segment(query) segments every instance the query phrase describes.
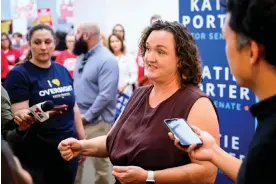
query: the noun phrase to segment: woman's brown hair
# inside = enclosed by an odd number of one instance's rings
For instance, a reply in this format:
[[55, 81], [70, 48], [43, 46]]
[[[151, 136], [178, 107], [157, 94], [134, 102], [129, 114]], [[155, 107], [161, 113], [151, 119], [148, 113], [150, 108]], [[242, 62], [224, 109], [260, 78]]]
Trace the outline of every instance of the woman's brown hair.
[[201, 61], [198, 49], [194, 40], [189, 30], [183, 25], [176, 22], [171, 22], [159, 20], [152, 25], [146, 28], [143, 33], [140, 40], [139, 47], [141, 50], [141, 54], [144, 58], [146, 50], [146, 42], [148, 38], [152, 31], [156, 31], [163, 30], [172, 33], [174, 36], [176, 56], [179, 58], [178, 69], [181, 80], [181, 86], [183, 87], [187, 84], [193, 84], [197, 86], [202, 82], [202, 70]]
[[9, 47], [7, 48], [12, 49], [13, 48], [11, 39], [10, 38], [7, 33], [3, 32], [2, 34], [1, 32], [1, 44], [2, 42], [2, 36], [5, 36], [9, 42]]

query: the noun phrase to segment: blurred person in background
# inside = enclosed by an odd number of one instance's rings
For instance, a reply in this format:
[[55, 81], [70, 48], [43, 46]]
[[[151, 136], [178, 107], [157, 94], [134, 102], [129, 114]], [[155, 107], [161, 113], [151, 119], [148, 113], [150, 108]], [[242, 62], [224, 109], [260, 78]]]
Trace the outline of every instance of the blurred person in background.
[[[259, 100], [259, 102], [250, 108], [252, 114], [258, 121], [257, 127], [248, 149], [246, 157], [241, 160], [229, 154], [217, 145], [212, 135], [200, 128], [194, 127], [195, 132], [199, 135], [203, 143], [202, 147], [197, 147], [193, 145], [187, 150], [192, 159], [199, 161], [208, 161], [212, 163], [237, 184], [276, 184], [274, 168], [276, 164], [276, 87], [276, 55], [275, 51], [276, 31], [276, 0], [228, 0], [226, 3], [226, 20], [222, 32], [226, 41], [226, 54], [231, 71], [237, 82], [240, 86], [250, 88], [255, 93]], [[176, 146], [180, 142], [176, 138], [175, 142]], [[231, 127], [235, 129], [240, 127]], [[173, 138], [172, 134], [169, 135]]]
[[150, 21], [150, 25], [152, 25], [159, 20], [162, 20], [162, 17], [160, 15], [156, 14], [152, 16], [151, 15]]
[[103, 45], [108, 48], [108, 40], [106, 36], [102, 31], [100, 35], [100, 40]]
[[190, 32], [184, 25], [173, 22], [166, 22], [158, 21], [144, 31], [139, 45], [145, 62], [145, 66], [148, 71], [148, 78], [152, 81], [153, 85], [139, 88], [135, 90], [124, 110], [107, 136], [102, 136], [92, 139], [79, 141], [73, 138], [66, 139], [59, 144], [59, 149], [64, 159], [70, 160], [79, 154], [94, 157], [109, 157], [113, 165], [113, 174], [117, 179], [116, 183], [153, 183], [175, 184], [192, 183], [214, 183], [217, 173], [217, 169], [211, 162], [197, 161], [185, 153], [176, 148], [168, 136], [168, 130], [163, 123], [164, 119], [175, 118], [185, 118], [190, 125], [195, 125], [207, 131], [214, 136], [217, 143], [219, 144], [219, 135], [218, 119], [215, 107], [210, 99], [200, 90], [199, 86], [202, 81], [202, 65], [196, 44]]
[[[74, 53], [78, 55], [74, 74], [74, 87], [76, 97], [76, 101], [80, 109], [82, 116], [82, 121], [84, 125], [87, 138], [91, 139], [98, 136], [103, 136], [107, 134], [114, 122], [114, 117], [116, 105], [119, 73], [118, 64], [114, 55], [100, 42], [100, 30], [98, 24], [87, 22], [81, 24], [77, 29], [76, 36], [76, 40], [74, 48]], [[108, 184], [109, 169], [110, 161], [106, 158], [92, 158], [95, 170], [95, 184]], [[76, 183], [82, 182], [83, 164], [79, 169]]]
[[117, 24], [113, 27], [112, 31], [112, 35], [113, 34], [120, 36], [123, 41], [125, 41], [125, 30], [122, 24]]
[[58, 63], [59, 63], [65, 67], [69, 72], [72, 77], [73, 77], [75, 67], [76, 59], [77, 56], [73, 54], [73, 52], [75, 41], [75, 36], [72, 34], [67, 34], [66, 39], [66, 46], [68, 49], [63, 51], [57, 56], [55, 61]]
[[[51, 26], [40, 24], [31, 28], [28, 34], [28, 42], [30, 47], [30, 51], [25, 62], [17, 66], [10, 71], [6, 79], [5, 86], [10, 98], [14, 120], [18, 126], [11, 128], [6, 128], [7, 135], [14, 136], [20, 135], [23, 138], [13, 145], [13, 150], [25, 169], [32, 175], [35, 184], [62, 183], [66, 183], [70, 184], [74, 183], [78, 165], [79, 158], [74, 159], [69, 162], [65, 162], [61, 157], [56, 147], [60, 141], [67, 137], [74, 137], [78, 139], [84, 139], [84, 131], [79, 110], [75, 102], [75, 96], [73, 88], [73, 81], [69, 73], [66, 68], [59, 64], [50, 60], [50, 58], [55, 48], [55, 36]], [[51, 117], [44, 122], [39, 122], [29, 115], [30, 111], [29, 108], [34, 105], [48, 100], [53, 101], [54, 105], [66, 105], [66, 107], [60, 110], [49, 111]], [[18, 134], [9, 134], [14, 131]]]
[[12, 151], [6, 141], [2, 140], [1, 141], [1, 183], [4, 184], [32, 184], [33, 182], [31, 177], [29, 173], [23, 168], [22, 167], [18, 159], [14, 156]]
[[115, 119], [117, 119], [127, 102], [129, 98], [132, 94], [134, 90], [135, 83], [137, 80], [137, 70], [138, 72], [137, 66], [135, 60], [133, 56], [125, 53], [125, 46], [123, 41], [122, 38], [117, 35], [113, 34], [111, 35], [110, 35], [108, 39], [109, 49], [115, 56], [119, 66], [119, 78], [118, 93], [119, 93], [117, 105], [117, 109], [115, 115]]
[[22, 140], [23, 136], [20, 135], [18, 131], [16, 131], [17, 126], [15, 122], [13, 121], [14, 119], [13, 117], [11, 104], [10, 99], [7, 92], [4, 88], [5, 87], [1, 86], [1, 132], [2, 138], [8, 142], [11, 147], [15, 146], [14, 145], [14, 143], [19, 142], [17, 141]]
[[56, 45], [55, 50], [51, 59], [53, 60], [57, 59], [55, 58], [60, 55], [62, 51], [67, 50], [66, 41], [66, 37], [67, 33], [63, 31], [56, 31], [55, 34], [56, 41]]
[[13, 40], [13, 43], [14, 41], [13, 46], [14, 48], [19, 49], [20, 49], [20, 48], [23, 43], [23, 35], [21, 33], [17, 32], [15, 34], [14, 32], [12, 36]]
[[20, 51], [17, 49], [13, 48], [11, 40], [8, 35], [9, 34], [3, 33], [1, 33], [1, 50], [4, 51], [4, 55], [5, 54], [9, 64], [9, 69], [11, 70], [15, 65], [18, 61], [18, 60], [21, 55]]
[[4, 51], [2, 49], [1, 51], [1, 80], [2, 84], [3, 84], [9, 71], [9, 64], [5, 54], [4, 55]]

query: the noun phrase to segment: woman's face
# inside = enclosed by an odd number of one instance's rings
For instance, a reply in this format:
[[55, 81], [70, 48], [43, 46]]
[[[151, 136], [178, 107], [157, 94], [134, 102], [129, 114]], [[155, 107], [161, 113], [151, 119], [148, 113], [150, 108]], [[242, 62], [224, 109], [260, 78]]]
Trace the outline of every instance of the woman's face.
[[123, 40], [124, 36], [124, 31], [122, 27], [118, 25], [115, 27], [114, 28], [113, 33], [116, 35], [120, 36]]
[[73, 35], [69, 35], [71, 36], [66, 36], [66, 45], [68, 49], [72, 51], [74, 47], [75, 41], [75, 36]]
[[1, 48], [5, 50], [9, 48], [10, 43], [9, 40], [6, 35], [2, 35], [1, 38]]
[[176, 55], [174, 35], [172, 33], [162, 30], [158, 31], [152, 31], [147, 39], [146, 44], [146, 50], [144, 58], [145, 66], [148, 74], [147, 75], [149, 79], [155, 82], [167, 82], [168, 80], [172, 80], [179, 76], [178, 73], [177, 67], [179, 59]]
[[38, 61], [44, 62], [48, 62], [54, 51], [55, 47], [54, 37], [50, 31], [45, 29], [41, 29], [34, 32], [30, 41], [30, 48], [32, 53], [32, 57], [36, 59]]
[[119, 52], [122, 50], [122, 44], [120, 40], [115, 36], [111, 36], [110, 40], [110, 44], [111, 48], [112, 49], [114, 53]]

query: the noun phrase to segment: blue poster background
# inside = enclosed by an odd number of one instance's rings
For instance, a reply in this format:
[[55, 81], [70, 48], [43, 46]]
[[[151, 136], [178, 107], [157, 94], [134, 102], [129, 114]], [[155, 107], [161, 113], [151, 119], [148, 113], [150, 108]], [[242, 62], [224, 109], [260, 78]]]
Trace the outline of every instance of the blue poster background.
[[[214, 102], [218, 110], [220, 120], [221, 146], [224, 150], [240, 159], [243, 159], [247, 152], [248, 147], [255, 130], [255, 120], [250, 114], [249, 107], [256, 102], [255, 96], [249, 89], [240, 87], [236, 84], [235, 80], [231, 74], [227, 61], [225, 51], [225, 41], [221, 31], [225, 17], [225, 13], [223, 7], [220, 6], [220, 0], [179, 0], [179, 22], [187, 26], [192, 33], [197, 43], [203, 63], [203, 82], [201, 88]], [[232, 184], [232, 181], [220, 171], [219, 171], [216, 182], [216, 184]]]

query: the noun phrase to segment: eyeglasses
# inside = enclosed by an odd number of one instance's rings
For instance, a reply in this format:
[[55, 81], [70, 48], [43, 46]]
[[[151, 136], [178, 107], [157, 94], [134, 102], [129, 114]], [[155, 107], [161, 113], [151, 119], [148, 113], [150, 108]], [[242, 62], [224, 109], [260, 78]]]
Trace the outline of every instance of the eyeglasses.
[[92, 51], [85, 54], [81, 62], [81, 66], [78, 71], [80, 74], [83, 72], [84, 67], [87, 62], [87, 61], [92, 54], [94, 53], [93, 50]]

